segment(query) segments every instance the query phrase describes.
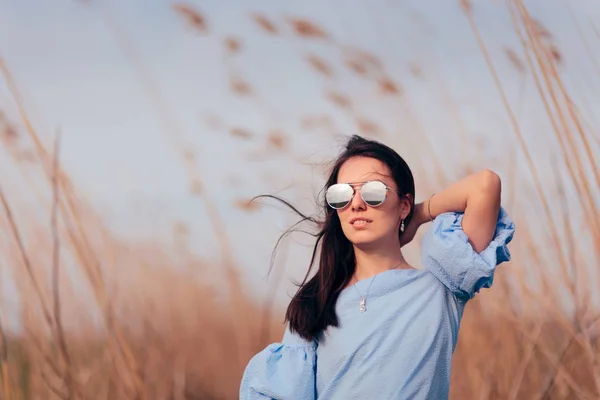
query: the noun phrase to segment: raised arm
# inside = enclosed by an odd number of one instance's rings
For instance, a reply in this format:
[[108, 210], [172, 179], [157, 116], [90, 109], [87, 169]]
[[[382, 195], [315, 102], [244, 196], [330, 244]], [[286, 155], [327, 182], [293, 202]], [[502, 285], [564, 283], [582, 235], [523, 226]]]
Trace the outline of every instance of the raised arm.
[[462, 228], [474, 250], [479, 253], [487, 247], [493, 238], [499, 213], [501, 200], [501, 179], [495, 172], [486, 169], [472, 174], [454, 183], [442, 191], [434, 195], [429, 199], [415, 206], [415, 217], [418, 223], [426, 222], [442, 213], [451, 212], [465, 212], [462, 221]]
[[435, 219], [421, 239], [421, 249], [423, 265], [459, 299], [464, 302], [472, 298], [483, 288], [491, 288], [496, 268], [500, 264], [510, 260], [510, 252], [507, 246], [512, 239], [515, 229], [514, 223], [500, 204], [501, 190], [501, 183], [498, 175], [487, 169], [466, 177], [433, 196], [428, 200], [415, 206], [415, 224], [410, 222], [411, 231], [423, 223]]
[[462, 227], [474, 250], [479, 253], [488, 246], [493, 237], [500, 208], [501, 194], [501, 178], [491, 170], [483, 170], [466, 177], [455, 183], [426, 201], [426, 205], [431, 212], [433, 218], [442, 213], [449, 212], [464, 212]]

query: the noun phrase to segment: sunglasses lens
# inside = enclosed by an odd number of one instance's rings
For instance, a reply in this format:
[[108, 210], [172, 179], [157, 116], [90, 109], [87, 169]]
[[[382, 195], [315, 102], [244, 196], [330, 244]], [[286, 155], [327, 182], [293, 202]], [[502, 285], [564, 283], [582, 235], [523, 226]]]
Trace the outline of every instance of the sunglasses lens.
[[361, 192], [362, 197], [365, 202], [370, 206], [376, 206], [381, 205], [384, 201], [386, 197], [387, 191], [385, 184], [379, 181], [372, 181], [367, 183], [362, 187]]
[[353, 189], [350, 185], [346, 184], [334, 184], [327, 189], [326, 194], [326, 201], [331, 207], [335, 209], [339, 209], [344, 207], [351, 201], [353, 194]]

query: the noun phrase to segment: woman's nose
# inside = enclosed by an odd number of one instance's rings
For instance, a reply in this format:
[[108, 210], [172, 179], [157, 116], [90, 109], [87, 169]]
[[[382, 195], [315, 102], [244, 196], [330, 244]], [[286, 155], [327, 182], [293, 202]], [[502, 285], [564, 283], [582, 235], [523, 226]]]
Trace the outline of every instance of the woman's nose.
[[359, 190], [355, 190], [351, 201], [351, 207], [353, 211], [360, 210], [364, 210], [366, 209], [366, 205], [362, 198], [362, 197]]

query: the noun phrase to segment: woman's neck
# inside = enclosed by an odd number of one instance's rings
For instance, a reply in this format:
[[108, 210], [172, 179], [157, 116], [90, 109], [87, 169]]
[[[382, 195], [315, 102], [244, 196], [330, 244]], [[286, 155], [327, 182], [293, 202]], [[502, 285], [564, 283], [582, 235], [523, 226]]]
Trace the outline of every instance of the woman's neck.
[[368, 278], [382, 272], [392, 269], [407, 269], [412, 268], [405, 260], [399, 246], [396, 248], [390, 249], [380, 248], [376, 250], [368, 250], [355, 246], [354, 250], [356, 261], [356, 270], [353, 279], [354, 282]]

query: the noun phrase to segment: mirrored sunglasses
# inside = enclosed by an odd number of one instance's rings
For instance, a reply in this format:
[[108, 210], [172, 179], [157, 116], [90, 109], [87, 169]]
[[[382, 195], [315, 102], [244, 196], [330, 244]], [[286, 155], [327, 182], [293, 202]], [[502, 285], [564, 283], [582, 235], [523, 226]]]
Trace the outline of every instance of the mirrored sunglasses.
[[[362, 199], [366, 204], [372, 207], [377, 207], [384, 203], [387, 196], [387, 190], [397, 192], [397, 191], [387, 186], [382, 181], [369, 181], [362, 184], [358, 189]], [[331, 186], [326, 190], [325, 197], [329, 206], [334, 209], [342, 209], [350, 203], [354, 195], [355, 191], [353, 185], [346, 183], [339, 183]]]

